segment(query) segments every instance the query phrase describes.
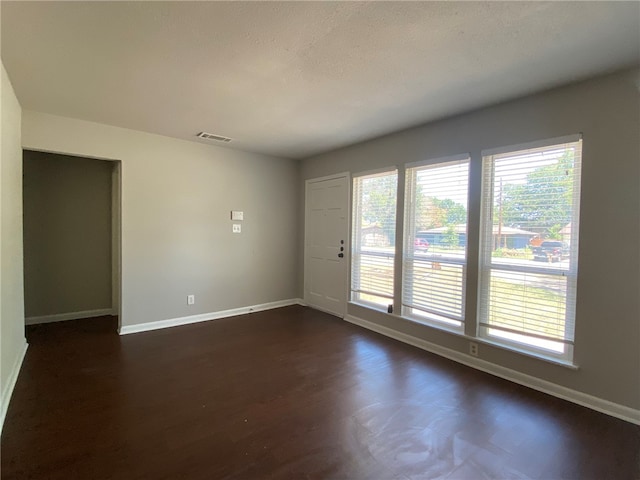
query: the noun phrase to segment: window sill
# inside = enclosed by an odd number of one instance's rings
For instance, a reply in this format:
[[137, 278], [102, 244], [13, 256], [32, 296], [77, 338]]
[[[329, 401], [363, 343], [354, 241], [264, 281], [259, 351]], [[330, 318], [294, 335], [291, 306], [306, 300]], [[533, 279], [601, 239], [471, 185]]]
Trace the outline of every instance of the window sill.
[[579, 366], [570, 361], [530, 351], [516, 346], [485, 338], [486, 337], [475, 337], [464, 334], [464, 323], [461, 329], [426, 322], [414, 318], [393, 314], [389, 314], [382, 306], [361, 302], [349, 301], [348, 304], [367, 309], [380, 313], [408, 322], [425, 327], [431, 328], [465, 338], [470, 341], [512, 352], [538, 360], [572, 370], [579, 370]]
[[476, 342], [490, 346], [513, 352], [532, 358], [563, 367], [573, 370], [578, 370], [580, 367], [571, 361], [540, 353], [535, 352], [513, 345], [497, 341], [490, 340], [485, 337], [475, 337], [465, 336], [469, 339]]
[[348, 305], [352, 305], [363, 308], [366, 308], [377, 312], [396, 316], [393, 314], [389, 314], [387, 310], [387, 309], [382, 306], [371, 303], [368, 303], [360, 301], [348, 301]]
[[422, 320], [417, 318], [401, 315], [394, 313], [390, 313], [382, 306], [359, 301], [349, 301], [348, 304], [367, 309], [380, 313], [411, 323], [432, 328], [460, 336], [464, 336], [464, 323], [461, 327], [449, 326], [445, 324], [441, 325], [435, 322], [431, 323], [428, 319]]
[[464, 331], [464, 323], [459, 327], [451, 325], [437, 323], [436, 321], [430, 321], [427, 319], [419, 319], [414, 317], [404, 316], [398, 316], [403, 320], [417, 325], [424, 326], [431, 328], [460, 336], [465, 336]]
[[540, 360], [574, 370], [580, 369], [577, 365], [567, 360], [534, 352], [509, 344], [491, 340], [483, 337], [475, 337], [464, 334], [464, 324], [460, 328], [423, 321], [411, 317], [401, 316], [400, 319], [413, 323], [442, 331], [463, 337], [471, 341], [513, 352], [532, 358]]

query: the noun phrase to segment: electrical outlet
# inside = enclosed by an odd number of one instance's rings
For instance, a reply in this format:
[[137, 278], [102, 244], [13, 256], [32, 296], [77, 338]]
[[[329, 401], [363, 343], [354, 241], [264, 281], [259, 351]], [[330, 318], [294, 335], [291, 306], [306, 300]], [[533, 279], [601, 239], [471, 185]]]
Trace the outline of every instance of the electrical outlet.
[[194, 305], [195, 303], [195, 295], [188, 295], [187, 298], [187, 304], [190, 305]]
[[474, 342], [470, 342], [469, 345], [469, 351], [470, 355], [474, 356], [478, 356], [478, 344]]
[[232, 227], [232, 232], [235, 233], [241, 233], [241, 224], [233, 224]]

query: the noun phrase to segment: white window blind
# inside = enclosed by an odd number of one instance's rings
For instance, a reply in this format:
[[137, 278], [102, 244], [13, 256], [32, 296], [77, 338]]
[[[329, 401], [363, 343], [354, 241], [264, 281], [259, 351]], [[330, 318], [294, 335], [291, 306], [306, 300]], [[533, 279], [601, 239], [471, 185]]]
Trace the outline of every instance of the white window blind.
[[351, 300], [371, 304], [388, 309], [393, 303], [396, 218], [397, 171], [393, 170], [354, 178], [353, 183], [353, 201], [351, 273]]
[[537, 353], [571, 360], [573, 353], [578, 255], [578, 233], [581, 161], [581, 139], [573, 138], [549, 141], [547, 146], [499, 151], [495, 153], [483, 153], [483, 199], [480, 276], [479, 335], [489, 340]]
[[406, 169], [405, 219], [403, 269], [403, 315], [420, 320], [461, 328], [464, 320], [466, 269], [467, 220], [469, 161], [468, 156], [447, 158], [434, 164], [410, 166]]

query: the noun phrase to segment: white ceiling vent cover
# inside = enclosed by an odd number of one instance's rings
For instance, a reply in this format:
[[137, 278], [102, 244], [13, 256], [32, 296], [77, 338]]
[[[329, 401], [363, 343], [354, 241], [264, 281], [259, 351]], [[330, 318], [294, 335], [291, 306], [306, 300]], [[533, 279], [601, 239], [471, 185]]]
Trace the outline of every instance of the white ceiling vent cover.
[[200, 132], [195, 136], [202, 138], [210, 140], [213, 140], [227, 143], [232, 141], [231, 140], [233, 139], [226, 137], [209, 133], [205, 132]]

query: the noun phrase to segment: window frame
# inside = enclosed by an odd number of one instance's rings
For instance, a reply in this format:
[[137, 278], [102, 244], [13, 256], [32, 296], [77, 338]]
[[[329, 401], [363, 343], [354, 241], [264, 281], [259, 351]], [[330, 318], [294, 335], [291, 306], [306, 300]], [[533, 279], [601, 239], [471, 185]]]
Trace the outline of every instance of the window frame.
[[[574, 366], [574, 356], [576, 319], [579, 243], [580, 196], [582, 177], [582, 134], [567, 136], [554, 138], [526, 144], [515, 145], [482, 151], [482, 176], [478, 281], [477, 332], [477, 338], [482, 341], [536, 357]], [[558, 147], [572, 143], [577, 144], [580, 152], [576, 159], [578, 172], [573, 185], [572, 199], [571, 226], [572, 231], [569, 247], [571, 256], [568, 270], [554, 269], [538, 265], [511, 265], [492, 262], [491, 248], [486, 248], [493, 243], [493, 211], [495, 180], [495, 157], [510, 154], [516, 156], [520, 153], [529, 150]], [[510, 272], [551, 275], [566, 278], [566, 291], [564, 299], [565, 309], [565, 334], [563, 340], [555, 342], [565, 344], [562, 353], [521, 341], [505, 338], [489, 332], [489, 303], [491, 275], [492, 271]], [[572, 328], [571, 334], [567, 336], [567, 328]], [[522, 332], [523, 337], [528, 336]]]
[[[468, 152], [454, 155], [405, 164], [404, 169], [405, 186], [404, 197], [404, 222], [402, 248], [402, 287], [400, 303], [402, 317], [418, 323], [459, 334], [465, 334], [465, 316], [467, 297], [468, 275], [469, 203], [471, 156]], [[411, 275], [408, 263], [415, 261], [415, 252], [412, 243], [414, 235], [410, 233], [411, 229], [415, 229], [415, 211], [417, 188], [417, 176], [419, 171], [463, 164], [467, 164], [466, 188], [466, 202], [464, 206], [466, 210], [466, 240], [464, 248], [464, 256], [463, 260], [445, 259], [440, 258], [438, 262], [462, 266], [460, 318], [455, 318], [422, 309], [410, 303], [407, 297], [410, 288], [408, 279]], [[420, 315], [411, 312], [415, 309], [423, 311]], [[434, 259], [433, 255], [426, 258]], [[458, 322], [457, 326], [454, 322]]]
[[[395, 304], [396, 270], [396, 247], [389, 254], [383, 255], [387, 257], [391, 256], [392, 272], [391, 277], [392, 281], [391, 296], [384, 295], [377, 292], [369, 292], [358, 289], [354, 289], [354, 283], [356, 280], [354, 273], [354, 265], [360, 261], [361, 241], [361, 236], [359, 223], [362, 215], [360, 203], [356, 199], [357, 191], [356, 182], [365, 177], [383, 176], [385, 174], [396, 176], [395, 191], [394, 230], [394, 244], [398, 240], [396, 227], [400, 172], [396, 165], [387, 167], [355, 173], [351, 175], [351, 185], [350, 244], [349, 292], [349, 298], [348, 302], [376, 310], [390, 313], [389, 308], [393, 311]], [[371, 295], [388, 299], [389, 302], [386, 308], [380, 304], [366, 299], [360, 298], [360, 294]]]

